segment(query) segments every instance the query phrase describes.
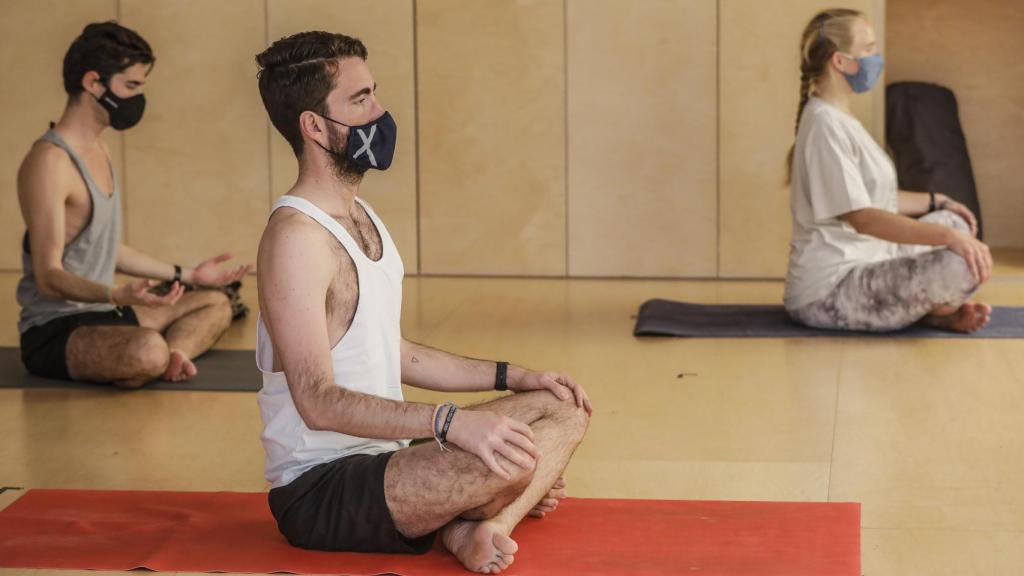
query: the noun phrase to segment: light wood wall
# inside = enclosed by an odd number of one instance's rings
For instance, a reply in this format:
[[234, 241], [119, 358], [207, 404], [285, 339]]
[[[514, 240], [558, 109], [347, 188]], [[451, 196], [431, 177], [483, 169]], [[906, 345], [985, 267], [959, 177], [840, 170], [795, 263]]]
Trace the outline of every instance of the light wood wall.
[[[7, 184], [0, 227], [0, 269], [20, 267], [18, 240], [23, 229], [14, 192], [15, 172], [27, 148], [61, 110], [60, 60], [72, 38], [90, 21], [117, 18], [149, 39], [159, 59], [147, 85], [148, 113], [138, 128], [108, 138], [125, 185], [126, 241], [161, 258], [190, 263], [225, 249], [251, 263], [271, 202], [291, 185], [297, 170], [292, 152], [266, 119], [256, 87], [254, 55], [275, 39], [305, 29], [322, 29], [358, 35], [367, 43], [380, 97], [400, 126], [396, 161], [387, 173], [369, 173], [363, 192], [389, 225], [410, 273], [527, 276], [780, 277], [784, 272], [789, 234], [788, 193], [782, 183], [784, 154], [791, 142], [797, 96], [799, 31], [815, 11], [833, 4], [824, 0], [645, 0], [221, 0], [85, 0], [77, 2], [14, 0], [5, 3], [0, 64], [19, 72], [0, 94], [0, 113], [7, 129], [0, 145], [0, 179]], [[856, 112], [877, 134], [882, 100], [876, 95], [858, 100]], [[846, 3], [880, 18], [883, 0], [852, 0]]]
[[958, 100], [961, 122], [967, 141], [978, 190], [986, 241], [995, 247], [1024, 247], [1024, 180], [1020, 176], [1020, 151], [1024, 149], [1024, 61], [1020, 56], [1024, 49], [1024, 2], [999, 0], [977, 0], [970, 2], [951, 0], [888, 0], [889, 81], [921, 81], [941, 84], [953, 90]]

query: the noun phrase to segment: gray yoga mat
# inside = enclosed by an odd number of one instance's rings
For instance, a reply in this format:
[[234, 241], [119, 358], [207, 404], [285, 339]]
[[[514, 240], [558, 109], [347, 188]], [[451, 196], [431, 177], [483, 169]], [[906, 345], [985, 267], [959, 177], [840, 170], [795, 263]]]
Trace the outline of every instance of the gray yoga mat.
[[793, 321], [781, 305], [714, 305], [694, 304], [653, 298], [641, 305], [634, 330], [634, 336], [671, 336], [713, 338], [762, 337], [781, 338], [835, 337], [920, 338], [970, 338], [975, 339], [1024, 338], [1024, 307], [993, 307], [990, 324], [973, 334], [963, 334], [917, 325], [896, 332], [878, 333], [827, 330], [806, 327]]
[[[177, 382], [154, 381], [143, 386], [140, 390], [240, 391], [245, 392], [258, 391], [262, 386], [262, 377], [255, 364], [255, 351], [213, 350], [195, 360], [199, 375], [189, 381]], [[0, 388], [42, 389], [47, 388], [74, 389], [88, 389], [113, 388], [108, 384], [99, 384], [46, 379], [29, 374], [24, 368], [20, 359], [20, 349], [11, 347], [0, 347]]]

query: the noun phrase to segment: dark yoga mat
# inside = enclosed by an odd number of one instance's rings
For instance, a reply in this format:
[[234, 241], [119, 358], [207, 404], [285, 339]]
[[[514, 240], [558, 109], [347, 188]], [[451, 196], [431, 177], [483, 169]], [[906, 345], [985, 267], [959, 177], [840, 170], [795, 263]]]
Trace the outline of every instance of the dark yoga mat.
[[[168, 382], [157, 380], [144, 385], [142, 390], [246, 391], [251, 392], [258, 391], [262, 386], [262, 376], [255, 364], [255, 351], [212, 350], [195, 361], [199, 374], [194, 378], [185, 382]], [[22, 365], [20, 358], [20, 348], [0, 347], [0, 388], [44, 389], [42, 388], [85, 389], [112, 388], [110, 384], [99, 384], [46, 379], [29, 374]]]
[[715, 305], [695, 304], [657, 299], [646, 301], [640, 308], [634, 330], [634, 336], [671, 336], [713, 338], [760, 337], [783, 338], [831, 337], [937, 338], [970, 338], [975, 339], [1024, 338], [1024, 307], [994, 307], [990, 323], [984, 328], [972, 334], [956, 333], [918, 325], [897, 332], [881, 333], [827, 330], [806, 327], [793, 321], [781, 305]]

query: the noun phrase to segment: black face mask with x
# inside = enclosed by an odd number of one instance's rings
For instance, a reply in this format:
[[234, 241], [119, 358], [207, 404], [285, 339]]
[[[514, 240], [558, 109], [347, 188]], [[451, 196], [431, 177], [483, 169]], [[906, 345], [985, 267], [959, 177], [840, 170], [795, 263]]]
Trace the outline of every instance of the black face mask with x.
[[382, 116], [364, 125], [352, 126], [343, 123], [326, 116], [324, 118], [336, 124], [350, 128], [345, 152], [331, 150], [318, 143], [317, 144], [330, 154], [343, 155], [349, 163], [365, 170], [371, 168], [381, 170], [387, 170], [391, 164], [396, 146], [397, 132], [397, 127], [389, 112], [385, 112]]

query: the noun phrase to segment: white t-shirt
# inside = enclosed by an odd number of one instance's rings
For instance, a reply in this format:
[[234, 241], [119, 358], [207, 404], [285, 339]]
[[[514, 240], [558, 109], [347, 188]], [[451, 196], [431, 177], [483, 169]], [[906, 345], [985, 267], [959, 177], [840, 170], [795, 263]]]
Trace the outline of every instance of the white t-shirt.
[[869, 207], [898, 213], [897, 179], [893, 162], [857, 119], [816, 97], [812, 97], [804, 109], [798, 131], [792, 169], [791, 195], [792, 237], [784, 301], [787, 309], [794, 310], [824, 298], [853, 267], [896, 257], [897, 244], [859, 233], [838, 216]]

